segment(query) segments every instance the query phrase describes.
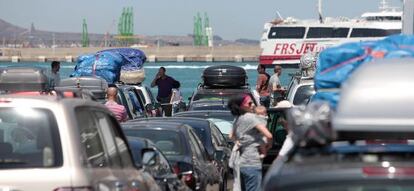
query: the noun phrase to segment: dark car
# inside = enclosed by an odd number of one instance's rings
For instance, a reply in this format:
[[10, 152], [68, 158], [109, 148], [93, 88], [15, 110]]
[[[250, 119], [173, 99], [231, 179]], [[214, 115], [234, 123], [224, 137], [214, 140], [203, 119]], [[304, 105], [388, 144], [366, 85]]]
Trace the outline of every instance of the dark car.
[[[226, 106], [229, 98], [235, 95], [241, 94], [245, 94], [250, 95], [256, 106], [259, 102], [248, 87], [241, 88], [235, 89], [208, 89], [200, 86], [193, 94], [189, 100], [189, 104], [188, 108], [192, 108], [193, 106], [191, 105], [198, 103], [200, 103], [200, 101], [214, 101], [220, 103], [221, 106]], [[202, 109], [205, 110], [207, 109]]]
[[225, 190], [227, 187], [227, 179], [230, 171], [228, 165], [228, 160], [230, 156], [231, 151], [226, 139], [212, 121], [196, 118], [174, 117], [166, 117], [164, 118], [150, 118], [139, 120], [133, 120], [136, 121], [157, 121], [167, 123], [173, 122], [174, 123], [183, 123], [191, 126], [196, 134], [199, 138], [204, 146], [206, 150], [208, 155], [208, 159], [215, 164], [218, 173], [215, 177], [215, 181], [220, 183], [220, 190]]
[[206, 190], [213, 186], [218, 186], [218, 184], [214, 181], [217, 173], [216, 169], [213, 164], [209, 161], [203, 145], [194, 131], [193, 128], [186, 124], [169, 122], [169, 123], [153, 121], [141, 121], [137, 122], [127, 122], [122, 124], [124, 132], [127, 136], [134, 137], [140, 137], [148, 139], [154, 142], [157, 147], [161, 150], [168, 160], [174, 171], [192, 190]]
[[176, 117], [192, 117], [196, 118], [207, 119], [213, 122], [218, 128], [225, 137], [227, 139], [230, 132], [231, 132], [232, 126], [234, 120], [234, 116], [231, 114], [229, 110], [201, 110], [199, 111], [190, 111], [180, 112], [173, 115]]
[[[281, 148], [286, 137], [287, 133], [287, 131], [283, 123], [286, 122], [286, 113], [290, 108], [290, 104], [289, 104], [285, 107], [280, 107], [268, 108], [267, 112], [268, 114], [268, 121], [267, 126], [268, 130], [272, 133], [273, 139], [272, 147], [271, 148], [267, 153], [264, 159], [263, 160], [263, 173], [267, 173], [266, 172], [272, 163], [274, 159], [278, 156], [279, 151]], [[286, 102], [288, 101], [283, 101]]]
[[173, 171], [166, 157], [158, 149], [153, 142], [147, 139], [135, 137], [127, 137], [130, 149], [133, 156], [134, 162], [137, 167], [142, 168], [147, 172], [153, 176], [157, 183], [163, 191], [185, 191], [190, 190], [178, 177]]
[[354, 143], [344, 142], [328, 145], [323, 147], [307, 148], [300, 148], [285, 161], [281, 160], [276, 161], [267, 174], [264, 183], [264, 191], [283, 190], [311, 191], [315, 190], [322, 191], [333, 191], [337, 190], [344, 191], [384, 191], [407, 190], [414, 190], [414, 177], [412, 160], [414, 155], [414, 145], [405, 143], [391, 142], [382, 142], [372, 143], [363, 141], [359, 141]]

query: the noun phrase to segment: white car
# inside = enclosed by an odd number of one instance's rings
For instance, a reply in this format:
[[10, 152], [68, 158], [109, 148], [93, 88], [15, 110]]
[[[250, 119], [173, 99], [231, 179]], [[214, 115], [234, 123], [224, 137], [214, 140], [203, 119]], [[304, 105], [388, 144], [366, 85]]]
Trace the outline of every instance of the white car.
[[90, 100], [43, 95], [39, 96], [4, 95], [0, 97], [0, 190], [17, 190], [21, 191], [30, 190], [53, 190], [58, 191], [69, 190], [73, 191], [98, 190], [159, 190], [154, 180], [139, 169], [135, 168], [125, 137], [117, 121], [104, 105]]

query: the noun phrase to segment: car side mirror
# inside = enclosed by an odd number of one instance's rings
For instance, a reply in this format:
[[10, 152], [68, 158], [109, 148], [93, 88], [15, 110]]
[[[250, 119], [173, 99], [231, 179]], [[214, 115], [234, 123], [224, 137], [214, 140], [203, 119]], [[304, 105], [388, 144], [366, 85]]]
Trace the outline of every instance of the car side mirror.
[[143, 150], [142, 155], [142, 163], [144, 167], [148, 167], [155, 166], [158, 162], [158, 154], [154, 151], [156, 150], [148, 149], [147, 150]]

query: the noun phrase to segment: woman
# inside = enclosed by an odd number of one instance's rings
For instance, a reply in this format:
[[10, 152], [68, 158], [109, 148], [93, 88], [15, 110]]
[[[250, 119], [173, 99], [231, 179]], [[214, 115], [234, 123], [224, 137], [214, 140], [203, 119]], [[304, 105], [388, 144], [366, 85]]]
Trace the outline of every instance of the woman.
[[[268, 142], [272, 142], [272, 135], [267, 129], [265, 124], [253, 113], [255, 105], [249, 95], [243, 94], [245, 95], [237, 95], [228, 101], [228, 107], [235, 118], [233, 129], [233, 133], [229, 136], [236, 142], [234, 143], [239, 144], [239, 149], [233, 149], [233, 152], [239, 152], [238, 156], [235, 160], [233, 168], [237, 177], [238, 171], [240, 172], [240, 188], [244, 191], [258, 191], [261, 189], [262, 175], [262, 163], [258, 147], [263, 143], [263, 135], [267, 138]], [[233, 188], [237, 190], [237, 185]]]

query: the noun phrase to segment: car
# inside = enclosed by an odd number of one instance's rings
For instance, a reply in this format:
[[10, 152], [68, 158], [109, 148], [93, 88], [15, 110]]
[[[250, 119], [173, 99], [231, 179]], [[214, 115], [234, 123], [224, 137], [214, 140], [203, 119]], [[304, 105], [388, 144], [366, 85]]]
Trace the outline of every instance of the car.
[[286, 138], [287, 134], [287, 130], [285, 124], [285, 123], [287, 119], [287, 114], [292, 106], [289, 102], [285, 100], [278, 103], [279, 104], [275, 107], [271, 107], [267, 109], [268, 119], [267, 127], [270, 133], [272, 134], [273, 140], [272, 146], [268, 151], [266, 155], [263, 159], [262, 167], [263, 169], [263, 174], [265, 174], [273, 162], [276, 157], [277, 157], [282, 146]]
[[120, 84], [116, 84], [118, 89], [117, 100], [119, 104], [124, 105], [126, 110], [127, 110], [128, 117], [129, 119], [133, 119], [143, 117], [147, 117], [147, 115], [151, 115], [152, 113], [145, 110], [144, 102], [142, 98], [136, 92], [134, 87], [127, 85]]
[[135, 165], [142, 168], [151, 175], [153, 176], [157, 183], [163, 191], [188, 191], [191, 189], [186, 186], [184, 182], [180, 180], [176, 174], [173, 171], [166, 157], [162, 153], [155, 145], [153, 142], [147, 139], [135, 137], [127, 137], [129, 144], [131, 152], [132, 152]]
[[228, 162], [231, 152], [230, 148], [227, 142], [227, 140], [213, 122], [205, 119], [196, 118], [178, 117], [165, 117], [163, 118], [148, 118], [140, 120], [134, 120], [134, 122], [144, 122], [155, 121], [167, 123], [181, 123], [186, 124], [192, 127], [194, 131], [199, 138], [205, 148], [207, 152], [208, 160], [215, 164], [216, 171], [219, 173], [214, 176], [215, 182], [219, 183], [220, 187], [220, 191], [223, 191], [227, 189], [227, 180], [229, 176], [230, 170], [228, 166]]
[[292, 105], [294, 107], [308, 104], [311, 98], [315, 94], [314, 81], [314, 75], [316, 68], [317, 53], [307, 53], [302, 56], [300, 60], [300, 71], [293, 75], [291, 80], [288, 86], [286, 98]]
[[216, 101], [210, 103], [215, 103], [220, 108], [224, 109], [224, 108], [227, 104], [228, 99], [233, 96], [235, 95], [242, 94], [246, 94], [250, 96], [256, 105], [259, 105], [260, 102], [258, 100], [250, 89], [246, 87], [245, 88], [231, 89], [226, 88], [222, 89], [207, 89], [201, 86], [200, 86], [192, 95], [189, 99], [189, 104], [188, 108], [194, 108], [193, 104], [197, 105], [197, 103], [203, 103], [203, 102], [200, 101], [205, 101], [204, 103], [205, 103], [209, 101]]
[[154, 180], [139, 169], [135, 168], [127, 141], [117, 121], [104, 105], [92, 100], [45, 95], [31, 96], [17, 95], [1, 95], [0, 100], [0, 181], [1, 189], [12, 190], [144, 190], [159, 190]]
[[141, 97], [144, 102], [145, 108], [149, 111], [151, 111], [151, 115], [148, 115], [153, 117], [160, 116], [161, 116], [161, 105], [155, 98], [152, 93], [150, 88], [147, 86], [141, 83], [139, 84], [128, 84], [136, 89], [137, 94]]
[[[305, 107], [294, 108], [288, 113], [289, 133], [281, 150], [264, 178], [263, 190], [267, 191], [274, 190], [394, 190], [414, 190], [414, 177], [411, 170], [414, 147], [412, 143], [414, 132], [410, 115], [413, 111], [411, 106], [414, 91], [406, 91], [414, 85], [414, 78], [410, 73], [414, 68], [414, 59], [410, 58], [403, 59], [377, 59], [369, 63], [360, 65], [342, 85], [340, 91], [341, 95], [336, 105], [332, 105], [331, 102], [313, 101]], [[384, 89], [392, 89], [392, 92], [384, 92]]]
[[193, 101], [189, 106], [187, 110], [189, 111], [206, 110], [228, 110], [227, 106], [227, 102], [226, 102], [223, 100], [217, 101], [219, 100], [199, 100], [197, 101]]
[[176, 174], [193, 190], [202, 190], [202, 191], [214, 188], [218, 188], [218, 183], [214, 181], [218, 174], [213, 163], [208, 160], [208, 156], [202, 143], [191, 126], [185, 124], [169, 122], [168, 123], [156, 121], [130, 121], [128, 122], [122, 123], [123, 130], [126, 135], [130, 137], [139, 137], [148, 139], [155, 143], [155, 144], [166, 157]]
[[195, 111], [190, 111], [180, 112], [175, 114], [174, 117], [189, 117], [207, 119], [213, 122], [218, 128], [225, 137], [227, 140], [231, 131], [234, 119], [234, 117], [230, 112], [229, 110], [199, 110]]

